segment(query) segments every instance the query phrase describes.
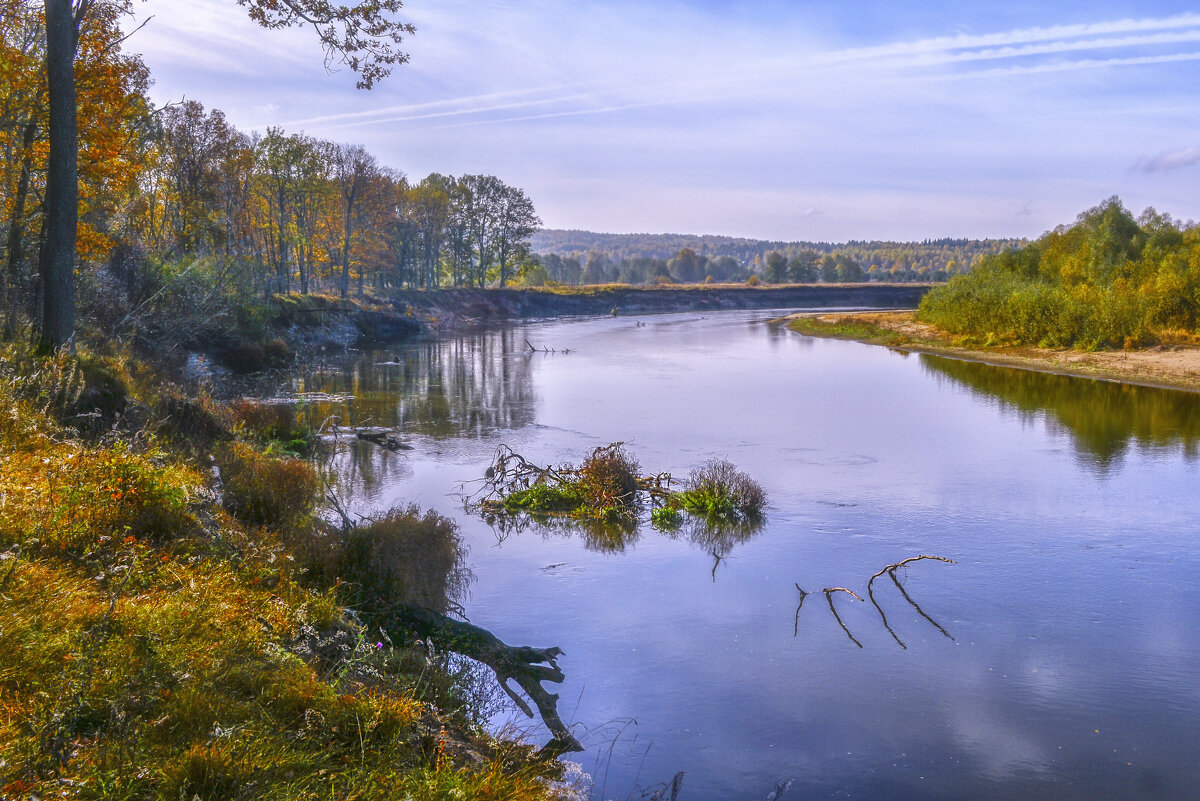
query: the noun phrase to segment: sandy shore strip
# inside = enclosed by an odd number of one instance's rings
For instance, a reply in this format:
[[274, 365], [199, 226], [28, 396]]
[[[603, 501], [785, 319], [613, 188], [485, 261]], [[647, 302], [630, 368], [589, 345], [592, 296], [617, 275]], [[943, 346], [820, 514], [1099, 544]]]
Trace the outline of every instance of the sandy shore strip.
[[779, 319], [793, 330], [806, 335], [850, 339], [912, 352], [920, 352], [1002, 366], [1139, 385], [1200, 392], [1200, 347], [1192, 345], [1170, 345], [1134, 350], [1083, 351], [1071, 349], [1052, 349], [1022, 346], [985, 348], [956, 345], [954, 336], [915, 320], [913, 311], [890, 311], [886, 312], [806, 312]]

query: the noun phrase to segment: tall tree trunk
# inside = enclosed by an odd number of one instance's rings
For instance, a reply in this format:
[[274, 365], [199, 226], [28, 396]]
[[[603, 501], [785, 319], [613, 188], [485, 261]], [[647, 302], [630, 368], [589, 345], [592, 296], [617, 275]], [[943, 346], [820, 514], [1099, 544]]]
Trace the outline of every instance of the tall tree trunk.
[[[71, 0], [45, 0], [47, 49], [46, 53], [49, 111], [49, 143], [45, 203], [45, 237], [40, 260], [43, 302], [41, 346], [46, 349], [56, 349], [72, 342], [75, 329], [74, 271], [76, 251], [78, 216], [77, 155], [78, 143], [75, 86], [73, 68], [78, 30]], [[81, 3], [80, 15], [86, 13], [87, 3]]]
[[352, 223], [350, 215], [350, 210], [352, 201], [348, 201], [348, 209], [345, 216], [344, 223], [344, 235], [341, 258], [342, 262], [342, 273], [340, 283], [340, 297], [347, 298], [349, 287], [350, 257], [349, 257], [352, 233]]
[[11, 338], [16, 329], [17, 311], [20, 302], [21, 272], [24, 232], [24, 219], [32, 166], [32, 156], [37, 127], [36, 122], [31, 119], [24, 128], [22, 140], [21, 170], [13, 202], [7, 246], [7, 277], [4, 295], [0, 299], [4, 302], [7, 312], [4, 328], [5, 338]]

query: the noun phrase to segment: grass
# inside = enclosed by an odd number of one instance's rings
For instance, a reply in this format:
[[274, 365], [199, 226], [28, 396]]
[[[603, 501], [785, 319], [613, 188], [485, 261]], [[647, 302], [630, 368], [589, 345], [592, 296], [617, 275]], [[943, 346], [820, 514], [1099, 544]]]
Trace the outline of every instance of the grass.
[[[219, 503], [209, 476], [153, 432], [171, 430], [167, 420], [154, 421], [129, 436], [119, 431], [86, 441], [70, 423], [72, 406], [83, 392], [76, 357], [37, 358], [21, 347], [0, 344], [0, 797], [104, 799], [386, 799], [395, 798], [536, 799], [556, 797], [557, 763], [538, 760], [527, 747], [494, 740], [473, 726], [463, 690], [440, 657], [431, 663], [427, 651], [359, 623], [345, 608], [369, 588], [402, 585], [406, 597], [449, 596], [466, 579], [454, 568], [460, 553], [452, 522], [407, 507], [363, 528], [362, 542], [338, 542], [339, 561], [321, 574], [303, 544], [316, 538], [315, 482], [307, 462], [265, 456], [247, 442], [228, 443], [221, 454], [228, 510]], [[214, 405], [142, 396], [141, 409], [196, 409], [197, 429], [228, 414]], [[376, 570], [353, 586], [345, 578], [365, 565]]]
[[864, 321], [845, 318], [841, 318], [835, 321], [828, 321], [809, 316], [799, 316], [788, 319], [786, 325], [791, 330], [804, 335], [863, 341], [875, 344], [897, 346], [907, 344], [909, 339], [901, 333], [876, 326]]

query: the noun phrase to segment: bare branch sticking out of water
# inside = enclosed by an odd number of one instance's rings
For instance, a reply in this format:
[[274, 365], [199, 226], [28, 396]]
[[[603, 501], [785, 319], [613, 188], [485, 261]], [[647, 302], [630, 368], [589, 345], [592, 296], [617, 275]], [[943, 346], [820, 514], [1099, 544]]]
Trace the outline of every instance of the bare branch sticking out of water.
[[[535, 353], [539, 352], [546, 353], [555, 353], [561, 352], [555, 349], [551, 349], [545, 346], [540, 349], [536, 347], [526, 338], [524, 341], [529, 350], [529, 353]], [[561, 353], [566, 354], [570, 354], [570, 349], [563, 348]]]
[[[886, 566], [871, 576], [867, 584], [868, 597], [879, 614], [885, 628], [901, 648], [907, 650], [907, 646], [898, 636], [892, 628], [882, 607], [874, 596], [873, 587], [874, 580], [886, 574], [898, 588], [904, 598], [917, 612], [946, 637], [954, 642], [955, 638], [923, 610], [907, 593], [896, 574], [897, 570], [915, 562], [923, 560], [941, 561], [950, 564], [956, 564], [955, 560], [933, 555], [918, 555]], [[865, 600], [850, 589], [842, 587], [823, 588], [831, 612], [849, 639], [861, 648], [862, 644], [854, 638], [836, 610], [832, 600], [834, 592], [844, 592], [861, 601]], [[798, 635], [799, 617], [803, 604], [810, 592], [803, 590], [797, 582], [794, 586], [800, 594], [800, 600], [795, 612], [794, 629], [794, 637]]]
[[914, 562], [922, 560], [933, 560], [951, 564], [956, 564], [955, 560], [933, 555], [920, 555], [915, 557], [911, 557], [885, 567], [871, 576], [868, 582], [868, 593], [886, 628], [901, 646], [907, 650], [907, 647], [892, 630], [882, 609], [873, 596], [873, 581], [885, 574], [889, 576], [907, 602], [925, 619], [947, 638], [955, 642], [955, 638], [923, 610], [906, 592], [896, 575], [898, 569]]
[[832, 599], [835, 592], [844, 592], [849, 594], [861, 602], [863, 599], [851, 590], [841, 587], [825, 588], [823, 591], [825, 595], [830, 609], [838, 623], [851, 641], [860, 648], [864, 647], [852, 634], [840, 617], [837, 612]]
[[920, 556], [906, 558], [898, 562], [887, 566], [871, 576], [869, 583], [886, 573], [893, 572], [899, 568], [914, 562], [922, 560], [934, 560], [952, 564], [957, 564], [954, 560], [943, 557], [932, 555], [918, 555]]
[[801, 588], [798, 583], [795, 583], [795, 587], [800, 593], [800, 600], [795, 613], [794, 637], [798, 636], [798, 627], [799, 615], [805, 600], [810, 593]]

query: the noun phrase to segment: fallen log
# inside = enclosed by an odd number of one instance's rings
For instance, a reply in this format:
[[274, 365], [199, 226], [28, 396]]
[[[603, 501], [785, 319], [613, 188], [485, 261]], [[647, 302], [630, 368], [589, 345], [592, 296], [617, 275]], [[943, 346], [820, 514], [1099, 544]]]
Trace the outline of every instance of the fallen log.
[[413, 450], [413, 446], [406, 444], [400, 440], [392, 429], [380, 427], [362, 427], [353, 429], [358, 439], [376, 444], [390, 451]]
[[552, 758], [564, 753], [583, 751], [583, 747], [564, 724], [557, 710], [558, 695], [548, 692], [542, 685], [543, 680], [560, 684], [566, 677], [555, 661], [562, 651], [556, 647], [546, 649], [507, 645], [486, 629], [447, 616], [427, 608], [409, 604], [397, 604], [388, 609], [393, 620], [418, 637], [432, 640], [439, 648], [461, 654], [484, 664], [493, 670], [501, 688], [528, 717], [534, 717], [533, 708], [509, 685], [511, 680], [532, 700], [540, 716], [552, 735], [552, 739], [542, 747], [541, 754]]

